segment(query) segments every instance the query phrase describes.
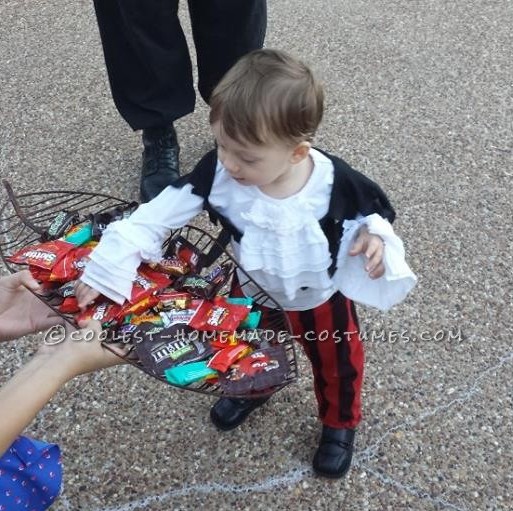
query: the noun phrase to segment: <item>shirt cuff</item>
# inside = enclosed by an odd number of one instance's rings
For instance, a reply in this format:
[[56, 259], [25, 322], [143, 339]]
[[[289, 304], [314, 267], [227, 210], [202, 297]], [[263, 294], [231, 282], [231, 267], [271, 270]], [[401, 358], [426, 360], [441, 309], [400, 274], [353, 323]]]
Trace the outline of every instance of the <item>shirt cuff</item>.
[[[337, 259], [337, 269], [333, 277], [333, 281], [339, 290], [347, 297], [357, 302], [374, 307], [384, 311], [403, 301], [416, 284], [417, 278], [411, 270], [405, 260], [405, 253], [402, 241], [394, 232], [391, 224], [377, 213], [366, 217], [360, 217], [355, 220], [346, 220], [343, 225], [344, 231]], [[371, 279], [365, 269], [366, 259], [364, 255], [350, 256], [349, 251], [363, 225], [367, 226], [369, 233], [377, 235], [383, 239], [385, 246], [383, 261], [385, 268], [385, 272], [383, 276], [377, 279]]]
[[130, 299], [132, 288], [132, 280], [128, 281], [124, 279], [117, 279], [111, 274], [93, 261], [90, 261], [80, 279], [80, 280], [106, 297], [119, 304], [123, 305], [126, 300]]

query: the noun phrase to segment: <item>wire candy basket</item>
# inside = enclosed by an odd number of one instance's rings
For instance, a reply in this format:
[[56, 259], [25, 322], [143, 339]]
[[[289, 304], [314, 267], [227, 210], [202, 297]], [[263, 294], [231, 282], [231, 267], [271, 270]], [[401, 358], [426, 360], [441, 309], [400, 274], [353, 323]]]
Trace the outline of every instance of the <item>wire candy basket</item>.
[[[289, 319], [279, 304], [256, 283], [237, 263], [218, 240], [207, 232], [197, 227], [189, 225], [173, 231], [163, 247], [163, 253], [167, 250], [171, 242], [179, 236], [194, 245], [201, 255], [201, 273], [208, 273], [215, 266], [223, 266], [230, 268], [228, 278], [218, 293], [227, 297], [234, 289], [251, 288], [254, 308], [262, 312], [262, 323], [259, 331], [264, 333], [269, 345], [281, 346], [287, 361], [287, 373], [281, 384], [245, 394], [228, 393], [218, 382], [201, 381], [184, 386], [175, 385], [153, 371], [140, 360], [133, 346], [128, 346], [127, 354], [122, 357], [128, 362], [153, 377], [178, 388], [206, 394], [230, 397], [256, 398], [269, 395], [283, 388], [293, 382], [298, 374], [296, 357]], [[11, 263], [8, 258], [24, 247], [41, 242], [50, 225], [60, 211], [77, 211], [83, 217], [92, 214], [102, 213], [117, 207], [127, 207], [134, 203], [105, 194], [62, 190], [34, 192], [21, 194], [16, 194], [7, 180], [1, 180], [7, 194], [7, 199], [0, 207], [0, 256], [4, 264], [11, 273], [21, 270], [23, 266]], [[51, 297], [35, 295], [75, 327], [73, 316], [61, 313]], [[104, 346], [117, 354], [108, 341], [104, 341]]]

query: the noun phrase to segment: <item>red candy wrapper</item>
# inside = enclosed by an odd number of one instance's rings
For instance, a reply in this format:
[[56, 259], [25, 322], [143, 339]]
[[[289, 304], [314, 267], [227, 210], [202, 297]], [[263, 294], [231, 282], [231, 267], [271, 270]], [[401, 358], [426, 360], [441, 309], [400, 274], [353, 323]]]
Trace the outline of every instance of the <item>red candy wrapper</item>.
[[242, 394], [246, 394], [252, 391], [261, 391], [279, 385], [285, 381], [289, 369], [285, 350], [282, 345], [279, 345], [255, 351], [234, 363], [227, 372], [222, 374], [219, 381], [221, 386], [227, 393]]
[[201, 304], [189, 324], [194, 329], [208, 331], [235, 331], [246, 317], [251, 309], [245, 305], [237, 305], [228, 303], [225, 298], [218, 296], [211, 302], [205, 301]]
[[125, 303], [117, 315], [117, 319], [120, 321], [126, 316], [132, 314], [140, 315], [140, 314], [144, 313], [159, 303], [159, 299], [155, 296], [151, 295], [147, 297], [134, 304], [130, 303]]
[[196, 272], [202, 267], [203, 261], [203, 257], [201, 251], [193, 244], [181, 236], [179, 236], [172, 240], [168, 248], [164, 257], [167, 258], [174, 256], [176, 256], [187, 264], [192, 272]]
[[233, 346], [227, 347], [217, 352], [209, 361], [207, 366], [221, 372], [226, 372], [232, 364], [252, 351], [252, 349], [250, 345], [246, 343], [241, 343]]
[[65, 314], [74, 314], [80, 312], [80, 308], [79, 308], [77, 299], [73, 296], [69, 296], [68, 298], [67, 296], [59, 306], [59, 311]]
[[134, 304], [155, 293], [161, 289], [168, 287], [171, 283], [171, 281], [167, 276], [152, 269], [147, 264], [143, 264], [138, 268], [138, 273], [133, 285], [130, 302]]
[[50, 281], [56, 281], [67, 282], [71, 280], [76, 280], [82, 273], [89, 259], [89, 257], [93, 249], [89, 247], [78, 247], [68, 253], [53, 267], [50, 277]]
[[56, 240], [26, 247], [20, 250], [8, 258], [8, 261], [17, 264], [25, 264], [43, 269], [50, 270], [70, 251], [76, 247], [72, 244], [60, 240]]
[[30, 266], [29, 269], [34, 279], [40, 282], [50, 282], [51, 270], [48, 270], [40, 268], [34, 266]]
[[81, 321], [96, 320], [102, 323], [102, 325], [110, 324], [115, 321], [121, 309], [120, 305], [105, 301], [100, 303], [93, 304], [84, 311], [76, 315], [75, 319], [77, 323]]

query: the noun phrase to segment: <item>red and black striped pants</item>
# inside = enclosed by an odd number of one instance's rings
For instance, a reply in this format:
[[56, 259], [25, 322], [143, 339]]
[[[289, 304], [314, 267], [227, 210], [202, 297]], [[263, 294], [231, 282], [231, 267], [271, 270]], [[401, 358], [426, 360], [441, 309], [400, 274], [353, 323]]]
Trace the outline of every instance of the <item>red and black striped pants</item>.
[[363, 377], [364, 355], [363, 345], [359, 333], [359, 328], [354, 303], [338, 292], [327, 301], [315, 308], [303, 311], [287, 311], [295, 338], [300, 342], [311, 364], [319, 416], [323, 424], [335, 428], [355, 428], [361, 420], [361, 392]]
[[[286, 311], [292, 326], [293, 335], [302, 346], [311, 364], [318, 407], [319, 418], [323, 424], [335, 428], [355, 428], [361, 420], [361, 393], [363, 377], [364, 359], [363, 345], [359, 333], [359, 327], [354, 303], [337, 291], [330, 299], [315, 308], [302, 311]], [[235, 276], [232, 283], [231, 296], [244, 296], [237, 278]], [[265, 325], [266, 318], [265, 307], [261, 307], [264, 313], [262, 324]]]

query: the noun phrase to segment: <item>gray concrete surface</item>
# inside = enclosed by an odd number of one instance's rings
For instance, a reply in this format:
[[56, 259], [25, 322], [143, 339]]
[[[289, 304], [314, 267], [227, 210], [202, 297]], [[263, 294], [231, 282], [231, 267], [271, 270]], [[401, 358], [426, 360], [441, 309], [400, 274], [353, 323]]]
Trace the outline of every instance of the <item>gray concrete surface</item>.
[[[313, 477], [309, 467], [319, 432], [308, 366], [301, 357], [301, 377], [235, 432], [220, 435], [207, 420], [211, 400], [168, 388], [127, 366], [70, 382], [36, 419], [29, 434], [59, 442], [64, 452], [65, 489], [54, 509], [95, 511], [215, 509], [405, 510], [513, 510], [513, 418], [511, 309], [513, 292], [512, 200], [513, 111], [512, 4], [507, 0], [419, 1], [270, 0], [267, 46], [288, 49], [311, 63], [327, 85], [327, 111], [317, 144], [340, 154], [383, 186], [398, 209], [397, 229], [405, 241], [410, 262], [421, 281], [405, 303], [386, 314], [360, 308], [363, 327], [368, 331], [363, 422], [359, 430], [354, 466], [345, 480], [332, 482]], [[116, 112], [111, 101], [91, 2], [3, 0], [0, 5], [0, 172], [20, 191], [63, 188], [103, 191], [124, 197], [137, 198], [140, 137], [130, 131]], [[185, 170], [212, 144], [205, 107], [199, 104], [196, 112], [178, 123]], [[4, 380], [27, 358], [39, 342], [37, 336], [0, 348]], [[424, 335], [426, 340], [394, 340], [395, 331], [410, 337]]]

